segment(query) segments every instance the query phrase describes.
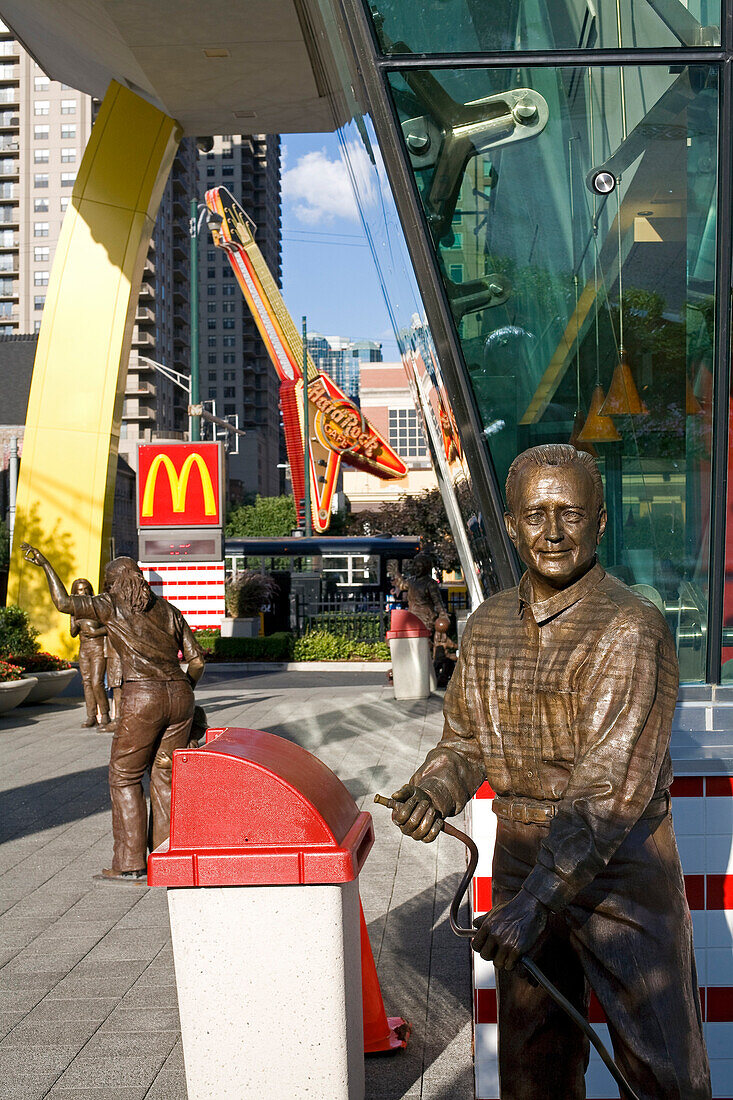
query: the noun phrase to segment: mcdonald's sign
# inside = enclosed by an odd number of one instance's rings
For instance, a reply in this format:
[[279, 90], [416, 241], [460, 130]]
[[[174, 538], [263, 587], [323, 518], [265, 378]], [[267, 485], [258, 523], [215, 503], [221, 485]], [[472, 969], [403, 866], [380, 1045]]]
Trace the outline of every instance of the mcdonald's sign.
[[222, 523], [223, 475], [223, 457], [221, 443], [140, 444], [138, 448], [138, 527], [220, 527]]

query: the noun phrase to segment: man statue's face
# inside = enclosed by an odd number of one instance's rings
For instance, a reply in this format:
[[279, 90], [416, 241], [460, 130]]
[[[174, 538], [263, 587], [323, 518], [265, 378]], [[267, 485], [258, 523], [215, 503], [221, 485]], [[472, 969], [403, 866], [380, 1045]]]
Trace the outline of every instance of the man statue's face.
[[515, 514], [505, 513], [506, 527], [522, 561], [527, 565], [536, 599], [545, 599], [579, 579], [592, 566], [597, 546], [607, 525], [605, 508], [599, 514], [590, 476], [581, 466], [571, 465], [562, 467], [528, 467], [521, 473], [517, 484]]

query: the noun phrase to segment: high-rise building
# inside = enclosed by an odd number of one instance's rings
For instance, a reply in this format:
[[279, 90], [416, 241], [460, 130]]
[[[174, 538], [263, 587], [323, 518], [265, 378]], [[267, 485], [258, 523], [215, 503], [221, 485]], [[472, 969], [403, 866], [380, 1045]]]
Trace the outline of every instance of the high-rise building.
[[12, 35], [4, 23], [0, 22], [0, 333], [33, 333], [39, 330], [52, 261], [67, 206], [92, 125], [92, 98], [49, 78]]
[[307, 334], [309, 352], [317, 368], [330, 376], [349, 398], [358, 404], [360, 399], [360, 369], [362, 364], [382, 361], [382, 344], [368, 340], [352, 341], [336, 336], [324, 336], [316, 332]]
[[[266, 496], [279, 494], [282, 480], [278, 468], [284, 455], [280, 421], [278, 380], [225, 253], [214, 246], [207, 231], [200, 235], [199, 270], [201, 399], [215, 405], [216, 416], [237, 419], [239, 427], [248, 433], [238, 439], [239, 454], [229, 454], [228, 466], [230, 496], [256, 492]], [[256, 227], [255, 239], [277, 284], [281, 285], [280, 150], [280, 138], [272, 135], [216, 135], [211, 151], [199, 155], [199, 196], [210, 188], [224, 185], [240, 202]]]
[[161, 202], [147, 255], [135, 319], [121, 426], [120, 451], [131, 465], [136, 466], [137, 443], [160, 439], [184, 439], [188, 428], [187, 393], [153, 365], [158, 363], [188, 378], [190, 374], [190, 262], [189, 201], [196, 193], [196, 145], [193, 138], [185, 138], [179, 147]]
[[[94, 122], [96, 100], [58, 81], [51, 80], [0, 20], [0, 334], [33, 334], [39, 331], [53, 259], [76, 177]], [[185, 138], [180, 145], [160, 207], [148, 253], [135, 320], [121, 429], [120, 454], [135, 467], [137, 441], [163, 437], [182, 438], [187, 425], [186, 394], [143, 359], [147, 356], [185, 375], [190, 371], [188, 201], [196, 192], [196, 151], [194, 139]]]

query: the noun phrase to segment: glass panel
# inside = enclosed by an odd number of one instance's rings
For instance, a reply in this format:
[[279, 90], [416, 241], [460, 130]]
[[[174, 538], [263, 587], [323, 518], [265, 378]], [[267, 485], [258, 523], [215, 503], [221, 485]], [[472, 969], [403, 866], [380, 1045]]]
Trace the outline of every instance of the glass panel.
[[531, 0], [377, 0], [369, 6], [380, 47], [385, 54], [430, 53], [441, 54], [616, 48], [664, 48], [720, 45], [720, 0], [618, 0]]
[[570, 440], [596, 454], [605, 480], [610, 519], [600, 556], [609, 569], [629, 583], [645, 585], [645, 593], [661, 605], [677, 639], [683, 679], [704, 680], [714, 328], [718, 94], [715, 68], [646, 66], [625, 68], [536, 68], [392, 73], [389, 82], [485, 433], [500, 480], [517, 452], [537, 443]]

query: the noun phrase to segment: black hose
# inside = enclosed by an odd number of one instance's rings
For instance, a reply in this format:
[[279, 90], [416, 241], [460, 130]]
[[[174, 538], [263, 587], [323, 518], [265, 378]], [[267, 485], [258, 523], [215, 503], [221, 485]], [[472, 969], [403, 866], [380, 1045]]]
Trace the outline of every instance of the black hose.
[[[519, 961], [535, 983], [541, 986], [549, 995], [581, 1029], [598, 1053], [627, 1100], [640, 1100], [596, 1032], [586, 1019], [579, 1013], [575, 1007], [546, 977], [533, 960], [526, 956], [522, 956]], [[461, 841], [469, 851], [468, 865], [451, 904], [449, 914], [450, 927], [458, 937], [472, 939], [477, 929], [473, 927], [465, 927], [458, 924], [459, 909], [475, 872], [479, 856], [478, 849], [473, 839], [447, 822], [442, 820], [441, 829], [447, 834]], [[393, 799], [378, 795], [374, 795], [374, 802], [394, 810], [398, 804]]]

